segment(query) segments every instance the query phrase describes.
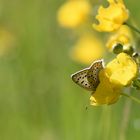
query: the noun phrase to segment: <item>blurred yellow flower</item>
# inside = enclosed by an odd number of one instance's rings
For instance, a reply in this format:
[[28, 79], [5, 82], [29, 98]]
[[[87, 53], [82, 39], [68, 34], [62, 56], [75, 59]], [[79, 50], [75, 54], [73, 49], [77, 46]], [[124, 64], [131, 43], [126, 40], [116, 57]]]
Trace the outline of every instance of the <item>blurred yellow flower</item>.
[[117, 58], [113, 60], [108, 64], [107, 64], [106, 68], [106, 72], [109, 76], [110, 78], [110, 82], [115, 84], [123, 86], [127, 86], [131, 83], [134, 78], [136, 78], [138, 71], [138, 67], [136, 63], [132, 58], [133, 57], [131, 57], [125, 53], [120, 53], [117, 57]]
[[99, 105], [108, 104], [112, 104], [116, 102], [118, 100], [122, 90], [124, 86], [128, 86], [137, 75], [138, 69], [137, 65], [133, 59], [128, 55], [124, 53], [120, 53], [116, 58], [109, 63], [107, 65], [104, 69], [100, 71], [99, 76], [100, 82], [95, 92], [94, 91], [91, 97], [90, 96], [91, 105], [97, 106]]
[[73, 47], [71, 51], [71, 55], [72, 59], [74, 59], [76, 61], [81, 62], [79, 63], [89, 64], [93, 62], [95, 60], [102, 58], [104, 54], [104, 50], [103, 46], [102, 41], [95, 36], [93, 35], [83, 35], [77, 42], [75, 46]]
[[6, 55], [15, 45], [15, 41], [16, 43], [15, 38], [15, 37], [12, 33], [5, 29], [6, 28], [1, 27], [0, 30], [0, 56]]
[[118, 30], [110, 36], [109, 40], [108, 40], [106, 45], [109, 50], [112, 51], [114, 45], [119, 43], [123, 45], [123, 46], [127, 46], [129, 44], [133, 45], [134, 44], [134, 40], [133, 35], [129, 27], [125, 25], [123, 25], [118, 29], [120, 30]]
[[91, 9], [91, 6], [89, 2], [85, 0], [72, 0], [74, 1], [70, 0], [72, 1], [68, 1], [61, 6], [58, 12], [58, 15], [57, 16], [59, 24], [63, 27], [70, 28], [74, 28], [78, 26], [86, 20], [88, 16]]
[[99, 7], [98, 14], [96, 17], [96, 18], [99, 22], [98, 26], [97, 24], [93, 24], [94, 29], [95, 29], [99, 31], [107, 32], [111, 32], [116, 30], [119, 29], [120, 26], [128, 19], [129, 15], [128, 11], [125, 6], [123, 2], [123, 0], [108, 0], [109, 4], [110, 5], [106, 8], [105, 8], [102, 6]]

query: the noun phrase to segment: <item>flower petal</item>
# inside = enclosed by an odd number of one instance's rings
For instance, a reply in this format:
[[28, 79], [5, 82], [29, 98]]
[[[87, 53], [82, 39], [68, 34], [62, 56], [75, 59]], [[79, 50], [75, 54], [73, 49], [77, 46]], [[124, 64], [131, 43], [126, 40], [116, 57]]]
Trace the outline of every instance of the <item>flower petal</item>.
[[100, 59], [102, 58], [104, 54], [104, 50], [102, 42], [100, 39], [93, 35], [86, 34], [86, 35], [81, 36], [75, 45], [72, 49], [71, 51], [71, 55], [72, 59], [81, 63], [88, 64], [92, 63], [95, 60]]
[[128, 18], [129, 16], [128, 11], [125, 7], [125, 6], [122, 1], [120, 1], [118, 0], [117, 2], [113, 0], [108, 0], [110, 5], [106, 8], [105, 8], [102, 6], [101, 5], [98, 11], [98, 16], [97, 14], [96, 18], [99, 22], [99, 24], [98, 25], [94, 24], [93, 25], [94, 28], [99, 31], [109, 32], [117, 30]]
[[61, 6], [58, 12], [58, 16], [57, 16], [59, 24], [64, 27], [69, 28], [74, 28], [78, 26], [86, 20], [89, 13], [91, 9], [91, 7], [88, 1], [79, 0], [77, 1], [69, 1], [65, 3], [65, 4]]
[[112, 104], [116, 102], [119, 98], [121, 91], [122, 87], [117, 85], [112, 85], [114, 84], [110, 83], [109, 78], [106, 73], [105, 68], [103, 71], [102, 69], [99, 75], [100, 81], [100, 83], [97, 88], [95, 92], [95, 94], [94, 92], [90, 98], [90, 104], [96, 106], [102, 105], [105, 104]]
[[116, 84], [120, 85], [125, 86], [129, 85], [133, 79], [137, 76], [138, 71], [138, 67], [136, 63], [130, 56], [125, 53], [120, 53], [117, 57], [117, 58], [112, 61], [108, 64], [107, 64], [106, 68], [106, 72], [110, 78], [110, 82]]

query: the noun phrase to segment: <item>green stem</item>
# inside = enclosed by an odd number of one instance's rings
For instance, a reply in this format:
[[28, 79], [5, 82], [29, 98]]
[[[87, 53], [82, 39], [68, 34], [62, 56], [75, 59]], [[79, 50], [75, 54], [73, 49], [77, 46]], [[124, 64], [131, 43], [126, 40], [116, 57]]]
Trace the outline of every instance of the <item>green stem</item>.
[[140, 100], [137, 98], [133, 96], [123, 93], [120, 94], [124, 96], [125, 96], [136, 102], [140, 104]]
[[130, 24], [125, 22], [125, 23], [123, 24], [128, 26], [135, 31], [140, 34], [140, 30], [135, 27], [134, 26]]

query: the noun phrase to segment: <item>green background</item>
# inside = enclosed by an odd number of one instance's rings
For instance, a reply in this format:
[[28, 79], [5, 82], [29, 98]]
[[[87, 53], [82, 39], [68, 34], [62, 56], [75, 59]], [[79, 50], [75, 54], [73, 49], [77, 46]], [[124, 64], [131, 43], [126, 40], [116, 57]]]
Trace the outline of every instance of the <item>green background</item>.
[[[57, 10], [64, 1], [62, 0], [0, 0], [0, 25], [11, 29], [17, 37], [17, 47], [10, 54], [0, 58], [0, 140], [133, 140], [131, 139], [140, 140], [140, 105], [123, 97], [115, 104], [110, 106], [96, 107], [89, 107], [86, 111], [85, 107], [89, 104], [89, 93], [75, 85], [69, 76], [74, 72], [85, 67], [71, 60], [69, 56], [69, 50], [73, 42], [72, 33], [68, 30], [60, 28], [56, 19]], [[139, 17], [140, 9], [138, 0], [126, 0], [125, 2], [130, 11], [132, 17], [140, 24], [140, 19]], [[134, 93], [134, 96], [140, 96]]]

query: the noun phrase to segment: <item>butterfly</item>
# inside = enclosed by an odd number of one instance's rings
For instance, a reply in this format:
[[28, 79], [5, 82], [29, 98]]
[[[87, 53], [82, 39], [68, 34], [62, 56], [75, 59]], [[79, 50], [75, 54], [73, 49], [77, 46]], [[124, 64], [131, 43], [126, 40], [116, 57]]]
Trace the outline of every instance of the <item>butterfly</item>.
[[101, 71], [104, 67], [104, 61], [102, 60], [96, 60], [98, 61], [94, 61], [89, 68], [86, 68], [75, 73], [71, 75], [72, 80], [77, 84], [82, 87], [90, 91], [95, 91], [97, 87], [98, 86], [100, 81], [99, 80], [99, 75], [100, 69]]

